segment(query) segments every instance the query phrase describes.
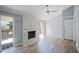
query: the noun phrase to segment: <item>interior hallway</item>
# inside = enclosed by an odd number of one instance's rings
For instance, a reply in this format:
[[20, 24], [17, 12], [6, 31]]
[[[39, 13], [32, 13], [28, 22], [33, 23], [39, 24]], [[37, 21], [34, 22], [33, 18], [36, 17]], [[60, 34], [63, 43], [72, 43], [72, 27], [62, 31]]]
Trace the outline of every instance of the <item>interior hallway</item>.
[[27, 47], [20, 46], [16, 47], [12, 47], [7, 49], [1, 52], [4, 53], [16, 53], [14, 52], [19, 53], [77, 53], [78, 52], [76, 48], [75, 42], [71, 40], [65, 40], [57, 38], [49, 37], [43, 37], [45, 38], [41, 38], [38, 42]]

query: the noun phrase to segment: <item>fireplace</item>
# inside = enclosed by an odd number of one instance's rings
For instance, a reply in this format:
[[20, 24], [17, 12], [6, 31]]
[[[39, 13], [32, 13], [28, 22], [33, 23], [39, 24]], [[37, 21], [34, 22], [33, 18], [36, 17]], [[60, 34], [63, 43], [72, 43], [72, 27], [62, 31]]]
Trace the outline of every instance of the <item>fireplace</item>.
[[31, 39], [36, 37], [36, 31], [29, 31], [28, 34], [28, 39]]

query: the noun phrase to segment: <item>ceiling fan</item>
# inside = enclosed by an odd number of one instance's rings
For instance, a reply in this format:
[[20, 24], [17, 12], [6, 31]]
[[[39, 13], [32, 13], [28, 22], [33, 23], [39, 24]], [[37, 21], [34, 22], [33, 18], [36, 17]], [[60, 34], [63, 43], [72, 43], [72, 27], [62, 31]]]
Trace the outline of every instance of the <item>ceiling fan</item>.
[[48, 8], [50, 6], [46, 5], [46, 9], [47, 7], [46, 11], [45, 11], [49, 16], [49, 13], [53, 12], [57, 12], [57, 10], [52, 10], [51, 12]]

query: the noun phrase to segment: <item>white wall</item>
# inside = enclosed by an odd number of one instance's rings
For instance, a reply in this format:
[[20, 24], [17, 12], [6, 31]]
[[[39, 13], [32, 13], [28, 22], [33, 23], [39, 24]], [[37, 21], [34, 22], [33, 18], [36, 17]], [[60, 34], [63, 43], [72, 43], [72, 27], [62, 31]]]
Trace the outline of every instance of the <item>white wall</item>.
[[46, 21], [46, 32], [47, 36], [57, 37], [62, 38], [62, 14], [57, 15], [56, 17], [52, 18], [51, 19]]
[[62, 11], [62, 17], [73, 16], [74, 14], [74, 8], [75, 7], [71, 6]]
[[13, 39], [14, 43], [13, 42], [14, 46], [16, 46], [22, 43], [23, 41], [23, 37], [22, 33], [23, 35], [22, 26], [22, 18], [21, 17], [23, 16], [19, 16], [17, 15], [14, 19], [13, 24], [14, 28], [13, 29], [13, 33], [14, 41]]
[[74, 6], [74, 14], [75, 24], [76, 28], [75, 26], [76, 30], [74, 31], [76, 31], [75, 35], [76, 35], [75, 39], [76, 37], [76, 44], [79, 51], [79, 6]]

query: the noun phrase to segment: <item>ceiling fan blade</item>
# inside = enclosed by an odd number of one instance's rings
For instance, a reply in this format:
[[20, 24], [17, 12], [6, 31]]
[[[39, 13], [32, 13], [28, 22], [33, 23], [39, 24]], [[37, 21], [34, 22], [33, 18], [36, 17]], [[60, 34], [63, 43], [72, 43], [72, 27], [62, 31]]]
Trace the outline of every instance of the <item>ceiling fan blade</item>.
[[48, 9], [48, 5], [46, 5], [47, 9], [45, 12], [49, 15], [50, 11], [51, 12], [57, 12], [57, 10], [53, 10], [51, 11]]
[[51, 11], [48, 12], [58, 12], [55, 10]]

